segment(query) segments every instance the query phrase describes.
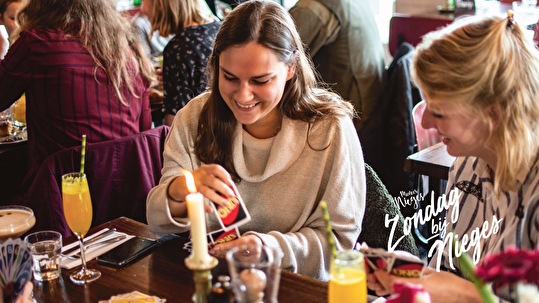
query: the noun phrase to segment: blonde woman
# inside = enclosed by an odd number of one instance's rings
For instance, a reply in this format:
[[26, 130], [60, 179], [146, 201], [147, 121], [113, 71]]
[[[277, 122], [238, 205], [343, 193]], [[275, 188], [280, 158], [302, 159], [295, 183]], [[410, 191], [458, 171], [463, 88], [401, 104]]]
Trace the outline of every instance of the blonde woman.
[[201, 0], [144, 0], [141, 10], [149, 19], [152, 25], [152, 30], [157, 30], [162, 36], [175, 35], [164, 48], [163, 55], [164, 112], [165, 116], [164, 121], [165, 125], [171, 125], [173, 119], [178, 110], [185, 106], [190, 99], [206, 90], [206, 78], [205, 71], [207, 62], [212, 50], [212, 45], [220, 25], [216, 17], [203, 8], [208, 6]]
[[[516, 24], [510, 14], [507, 18], [497, 17], [475, 17], [463, 19], [446, 28], [428, 35], [418, 47], [413, 62], [412, 78], [421, 90], [427, 105], [422, 121], [423, 127], [436, 129], [440, 134], [449, 154], [457, 157], [449, 173], [448, 192], [457, 197], [447, 211], [446, 223], [448, 231], [446, 237], [435, 243], [430, 269], [420, 279], [400, 279], [378, 270], [368, 277], [369, 287], [381, 295], [392, 292], [392, 283], [399, 280], [420, 283], [427, 289], [435, 302], [481, 302], [479, 294], [472, 283], [464, 278], [459, 267], [455, 251], [449, 248], [454, 238], [460, 240], [456, 251], [466, 253], [477, 262], [481, 262], [490, 254], [502, 252], [510, 247], [530, 250], [536, 248], [539, 242], [539, 85], [539, 52], [530, 39], [526, 38], [520, 26]], [[514, 301], [511, 293], [502, 291], [496, 294], [502, 299]]]

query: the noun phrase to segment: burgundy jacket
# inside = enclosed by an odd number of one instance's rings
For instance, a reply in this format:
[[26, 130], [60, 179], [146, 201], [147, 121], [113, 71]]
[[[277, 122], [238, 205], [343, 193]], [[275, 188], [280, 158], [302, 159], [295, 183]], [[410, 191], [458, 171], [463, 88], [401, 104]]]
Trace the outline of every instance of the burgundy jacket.
[[[146, 197], [149, 191], [159, 182], [163, 160], [163, 150], [164, 142], [170, 128], [166, 126], [161, 126], [141, 133], [115, 140], [87, 145], [85, 170], [88, 180], [93, 208], [93, 214], [92, 227], [121, 216], [126, 216], [141, 222], [146, 222]], [[72, 234], [64, 218], [61, 189], [61, 176], [66, 173], [80, 171], [80, 146], [59, 151], [45, 159], [35, 177], [29, 184], [27, 179], [23, 185], [26, 190], [23, 194], [14, 199], [13, 204], [24, 205], [33, 209], [36, 217], [36, 223], [31, 231], [50, 229], [58, 231], [65, 236]]]
[[133, 69], [132, 77], [138, 97], [130, 95], [125, 88], [123, 94], [129, 106], [122, 105], [115, 94], [110, 81], [103, 70], [97, 69], [94, 61], [88, 52], [77, 39], [51, 29], [34, 29], [21, 32], [20, 36], [10, 48], [4, 60], [0, 61], [0, 111], [6, 109], [25, 92], [26, 98], [28, 133], [29, 168], [28, 177], [32, 177], [46, 157], [60, 150], [81, 144], [81, 135], [86, 134], [88, 143], [101, 142], [135, 134], [151, 128], [151, 115], [148, 94], [149, 84]]

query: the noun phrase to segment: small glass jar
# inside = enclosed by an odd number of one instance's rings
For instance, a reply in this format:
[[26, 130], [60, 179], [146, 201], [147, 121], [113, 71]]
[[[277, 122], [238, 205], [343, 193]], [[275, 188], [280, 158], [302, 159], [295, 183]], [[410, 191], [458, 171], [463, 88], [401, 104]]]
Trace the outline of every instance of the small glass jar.
[[367, 302], [367, 297], [366, 274], [364, 264], [364, 257], [361, 252], [354, 250], [345, 250], [338, 253], [330, 265], [330, 276], [328, 294], [328, 303], [353, 302]]

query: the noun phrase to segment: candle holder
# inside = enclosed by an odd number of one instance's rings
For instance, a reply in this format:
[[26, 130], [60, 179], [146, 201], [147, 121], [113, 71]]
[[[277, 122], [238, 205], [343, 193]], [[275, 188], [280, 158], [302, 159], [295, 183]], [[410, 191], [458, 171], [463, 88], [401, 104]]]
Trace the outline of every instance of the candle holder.
[[195, 292], [191, 300], [195, 303], [207, 303], [207, 296], [211, 289], [212, 284], [212, 280], [211, 269], [217, 266], [218, 262], [217, 258], [210, 256], [208, 260], [204, 262], [196, 259], [190, 256], [185, 259], [185, 263], [188, 269], [192, 270], [194, 274], [193, 276], [195, 284]]

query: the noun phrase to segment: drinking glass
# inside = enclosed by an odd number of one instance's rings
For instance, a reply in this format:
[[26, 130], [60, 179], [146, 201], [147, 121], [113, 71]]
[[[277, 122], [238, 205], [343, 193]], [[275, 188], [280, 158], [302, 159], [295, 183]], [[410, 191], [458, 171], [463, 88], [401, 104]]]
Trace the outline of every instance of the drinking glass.
[[62, 191], [64, 215], [67, 223], [72, 232], [77, 236], [80, 246], [80, 251], [82, 266], [80, 270], [75, 272], [70, 275], [70, 279], [77, 284], [85, 284], [96, 280], [101, 276], [101, 272], [95, 269], [88, 269], [86, 265], [85, 253], [83, 239], [91, 226], [92, 216], [92, 204], [87, 179], [85, 174], [77, 173], [69, 173], [62, 176]]
[[364, 265], [364, 258], [361, 252], [353, 250], [344, 251], [338, 252], [336, 257], [330, 265], [330, 275], [328, 295], [329, 298], [328, 303], [359, 302], [367, 302], [367, 296], [366, 275]]
[[29, 245], [33, 260], [33, 275], [35, 280], [42, 281], [50, 281], [59, 278], [61, 274], [60, 261], [60, 257], [62, 245], [62, 235], [55, 231], [49, 230], [47, 231], [39, 231], [26, 236], [24, 240]]
[[277, 303], [277, 297], [279, 286], [281, 269], [280, 268], [281, 261], [283, 254], [280, 250], [264, 245], [246, 245], [233, 248], [227, 252], [226, 257], [231, 277], [231, 283], [235, 296], [237, 303]]

